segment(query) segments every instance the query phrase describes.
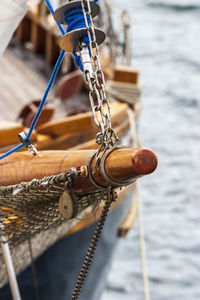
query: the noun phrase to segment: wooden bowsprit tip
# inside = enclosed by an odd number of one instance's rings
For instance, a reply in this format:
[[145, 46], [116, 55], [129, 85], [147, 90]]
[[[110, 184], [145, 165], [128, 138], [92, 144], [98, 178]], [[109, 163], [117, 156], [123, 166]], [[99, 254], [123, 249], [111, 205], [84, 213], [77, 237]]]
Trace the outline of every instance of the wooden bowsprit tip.
[[135, 171], [139, 174], [142, 175], [146, 175], [152, 173], [156, 169], [158, 161], [157, 162], [157, 157], [153, 151], [149, 149], [143, 149], [139, 150], [133, 155], [132, 160], [132, 166]]

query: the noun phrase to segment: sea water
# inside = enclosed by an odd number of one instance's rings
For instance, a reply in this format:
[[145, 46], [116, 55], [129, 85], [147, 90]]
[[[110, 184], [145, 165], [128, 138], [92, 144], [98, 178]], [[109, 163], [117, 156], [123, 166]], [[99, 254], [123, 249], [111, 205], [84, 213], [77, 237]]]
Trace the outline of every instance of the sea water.
[[[159, 164], [156, 172], [140, 180], [140, 197], [143, 207], [151, 298], [155, 300], [200, 300], [200, 294], [200, 0], [114, 0], [115, 4], [122, 10], [124, 8], [128, 9], [132, 24], [132, 38], [133, 54], [132, 65], [139, 69], [143, 95], [143, 109], [140, 120], [140, 133], [144, 146], [152, 148], [158, 156]], [[136, 223], [128, 236], [119, 243], [111, 270], [106, 290], [101, 300], [137, 300], [144, 299], [141, 273], [140, 254], [138, 239], [138, 227]]]

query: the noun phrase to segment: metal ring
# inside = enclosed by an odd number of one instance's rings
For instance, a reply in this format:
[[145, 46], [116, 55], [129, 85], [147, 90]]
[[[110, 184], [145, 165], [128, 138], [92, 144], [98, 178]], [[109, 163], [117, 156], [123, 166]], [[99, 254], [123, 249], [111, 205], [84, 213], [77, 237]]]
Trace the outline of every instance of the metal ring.
[[92, 175], [91, 171], [91, 167], [93, 159], [95, 156], [98, 150], [97, 151], [95, 150], [89, 157], [86, 165], [88, 170], [88, 174], [89, 178], [93, 185], [94, 185], [100, 190], [106, 190], [110, 188], [108, 187], [102, 186], [95, 181], [93, 176]]
[[122, 182], [122, 181], [113, 180], [111, 177], [109, 177], [106, 171], [105, 164], [107, 157], [114, 151], [118, 149], [122, 149], [122, 147], [120, 146], [115, 146], [115, 147], [108, 150], [102, 158], [100, 163], [100, 167], [101, 173], [107, 182], [112, 186], [118, 186], [120, 187], [128, 185], [134, 182], [136, 180], [127, 180]]

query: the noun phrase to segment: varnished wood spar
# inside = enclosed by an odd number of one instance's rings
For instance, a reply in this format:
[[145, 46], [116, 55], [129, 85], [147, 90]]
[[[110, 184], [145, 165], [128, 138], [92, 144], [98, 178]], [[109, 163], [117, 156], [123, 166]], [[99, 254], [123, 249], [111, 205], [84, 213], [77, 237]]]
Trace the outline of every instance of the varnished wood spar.
[[[86, 165], [88, 159], [93, 151], [91, 150], [82, 150], [78, 151], [43, 151], [37, 156], [33, 156], [27, 152], [16, 153], [0, 161], [0, 183], [6, 186], [23, 182], [28, 182], [35, 178], [40, 179], [46, 176], [54, 175], [66, 172], [69, 168], [73, 167], [77, 168], [77, 167]], [[109, 154], [105, 163], [107, 175], [114, 180], [121, 181], [137, 178], [150, 173], [154, 171], [157, 165], [157, 158], [154, 152], [148, 149], [136, 149], [118, 149]], [[95, 188], [90, 182], [89, 178], [79, 176], [74, 188], [77, 192], [82, 190], [87, 191], [91, 190]], [[98, 170], [95, 179], [100, 185], [109, 186], [102, 175], [100, 170]]]

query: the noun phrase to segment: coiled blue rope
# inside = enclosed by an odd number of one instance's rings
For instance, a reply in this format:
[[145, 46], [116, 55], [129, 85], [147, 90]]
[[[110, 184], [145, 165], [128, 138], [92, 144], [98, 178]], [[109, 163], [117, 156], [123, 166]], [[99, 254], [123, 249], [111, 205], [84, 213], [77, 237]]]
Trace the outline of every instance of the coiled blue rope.
[[[72, 11], [70, 11], [68, 12], [65, 17], [65, 20], [68, 25], [67, 29], [67, 33], [77, 29], [86, 28], [85, 18], [84, 17], [82, 9], [76, 9]], [[72, 53], [74, 57], [74, 61], [75, 63], [81, 70], [83, 73], [83, 68], [80, 56], [74, 51]], [[84, 44], [89, 45], [89, 39], [86, 31], [86, 35], [83, 36], [83, 42]], [[90, 19], [91, 18], [87, 17], [88, 24], [90, 27]], [[91, 58], [91, 54], [90, 52], [90, 56]], [[88, 10], [85, 11], [88, 12]]]
[[[64, 49], [63, 51], [62, 49], [54, 68], [48, 84], [41, 101], [37, 112], [33, 120], [28, 133], [26, 137], [25, 141], [29, 141], [33, 131], [39, 118], [46, 101], [47, 97], [52, 86], [61, 64], [65, 53]], [[85, 21], [83, 13], [81, 15], [82, 10], [80, 10], [74, 14], [71, 14], [69, 12], [66, 16], [66, 20], [68, 24], [67, 32], [78, 28], [82, 28], [85, 27]], [[25, 146], [22, 142], [20, 144], [11, 149], [0, 156], [0, 160], [8, 156], [17, 151]], [[75, 58], [75, 62], [83, 71], [81, 60], [79, 56], [74, 52], [73, 53], [73, 54]], [[46, 3], [51, 14], [54, 15], [54, 10], [49, 0], [45, 0]], [[58, 27], [62, 34], [63, 35], [65, 34], [65, 30], [63, 29], [62, 25], [56, 22]], [[87, 36], [86, 35], [83, 40], [85, 44], [89, 44], [89, 40]], [[94, 0], [95, 3], [99, 0]], [[88, 19], [88, 23], [89, 25], [89, 21]]]

